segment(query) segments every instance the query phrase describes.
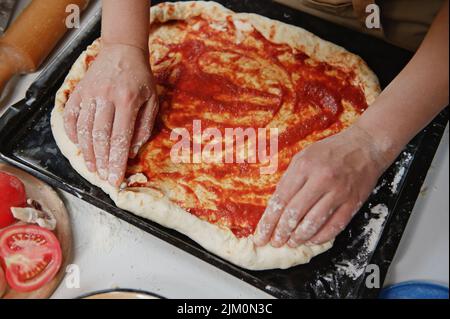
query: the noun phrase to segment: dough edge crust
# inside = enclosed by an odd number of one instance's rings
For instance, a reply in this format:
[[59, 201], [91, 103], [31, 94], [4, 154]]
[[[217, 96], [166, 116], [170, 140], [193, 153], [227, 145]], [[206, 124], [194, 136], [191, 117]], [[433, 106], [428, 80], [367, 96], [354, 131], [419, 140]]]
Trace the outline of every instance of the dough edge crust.
[[[181, 208], [157, 191], [149, 188], [126, 188], [122, 190], [114, 188], [96, 174], [89, 172], [84, 162], [81, 152], [76, 145], [72, 143], [65, 133], [63, 118], [64, 105], [67, 101], [65, 91], [71, 89], [70, 80], [78, 81], [83, 78], [87, 70], [86, 56], [97, 54], [101, 45], [97, 39], [75, 62], [61, 87], [56, 94], [55, 105], [51, 115], [51, 128], [58, 147], [76, 171], [89, 182], [105, 191], [119, 208], [153, 221], [165, 227], [173, 229], [189, 237], [207, 250], [236, 265], [250, 270], [285, 269], [301, 264], [307, 263], [315, 256], [324, 252], [332, 247], [332, 241], [319, 245], [303, 245], [293, 249], [286, 245], [280, 248], [274, 248], [269, 244], [263, 247], [254, 246], [252, 237], [238, 238], [229, 230], [200, 219]], [[151, 21], [165, 22], [171, 20], [181, 20], [196, 16], [201, 16], [221, 21], [231, 15], [235, 19], [246, 21], [271, 41], [288, 44], [304, 51], [319, 60], [343, 67], [356, 67], [358, 80], [363, 87], [369, 106], [380, 91], [377, 78], [361, 58], [332, 43], [323, 40], [303, 29], [272, 20], [255, 14], [235, 13], [214, 2], [192, 1], [186, 2], [164, 3], [151, 8]]]

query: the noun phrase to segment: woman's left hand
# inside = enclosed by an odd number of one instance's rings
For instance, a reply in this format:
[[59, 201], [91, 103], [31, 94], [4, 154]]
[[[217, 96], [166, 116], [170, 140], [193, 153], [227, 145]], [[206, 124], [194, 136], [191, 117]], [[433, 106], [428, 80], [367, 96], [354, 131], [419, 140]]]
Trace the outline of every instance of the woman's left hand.
[[336, 237], [347, 225], [365, 201], [375, 186], [378, 179], [389, 164], [378, 149], [372, 137], [362, 129], [355, 125], [345, 131], [336, 135], [313, 144], [295, 156], [276, 189], [257, 228], [254, 238], [255, 245], [262, 246], [270, 242], [273, 247], [280, 247], [287, 243], [289, 247], [296, 247], [302, 244], [318, 244], [326, 242]]

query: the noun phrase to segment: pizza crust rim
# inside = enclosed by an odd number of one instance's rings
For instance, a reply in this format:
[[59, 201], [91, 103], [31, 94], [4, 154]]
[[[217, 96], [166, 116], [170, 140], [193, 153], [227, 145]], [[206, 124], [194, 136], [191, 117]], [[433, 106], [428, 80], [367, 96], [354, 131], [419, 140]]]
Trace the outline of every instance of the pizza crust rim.
[[[293, 249], [286, 245], [280, 248], [274, 248], [269, 244], [263, 247], [257, 247], [253, 242], [252, 236], [245, 238], [238, 238], [229, 230], [200, 219], [181, 208], [157, 191], [147, 188], [134, 189], [128, 188], [121, 190], [114, 188], [96, 174], [89, 172], [78, 147], [70, 141], [65, 132], [63, 118], [64, 105], [67, 101], [65, 91], [71, 89], [70, 82], [80, 80], [87, 71], [86, 57], [97, 53], [101, 44], [96, 40], [76, 61], [56, 95], [55, 106], [51, 115], [51, 128], [58, 147], [77, 172], [90, 183], [100, 188], [107, 193], [118, 207], [184, 234], [209, 251], [236, 265], [250, 270], [285, 269], [301, 264], [307, 263], [315, 256], [324, 252], [332, 247], [332, 242], [309, 246], [303, 245]], [[255, 14], [235, 13], [214, 2], [191, 1], [187, 2], [164, 3], [151, 8], [151, 21], [165, 22], [169, 20], [181, 20], [200, 15], [221, 21], [231, 14], [235, 18], [248, 21], [256, 29], [272, 41], [291, 45], [300, 48], [310, 55], [321, 61], [347, 68], [356, 68], [357, 80], [363, 86], [368, 106], [374, 101], [380, 90], [377, 78], [361, 58], [332, 43], [323, 40], [303, 29], [272, 20]]]

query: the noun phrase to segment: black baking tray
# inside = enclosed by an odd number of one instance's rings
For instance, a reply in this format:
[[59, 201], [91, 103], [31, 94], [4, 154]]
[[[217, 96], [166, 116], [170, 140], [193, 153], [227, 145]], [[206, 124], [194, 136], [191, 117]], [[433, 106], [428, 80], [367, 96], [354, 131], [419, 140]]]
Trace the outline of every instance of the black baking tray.
[[[9, 108], [0, 120], [0, 153], [2, 159], [27, 171], [54, 186], [62, 189], [144, 230], [261, 289], [276, 297], [283, 298], [376, 298], [380, 288], [368, 288], [365, 283], [367, 274], [364, 270], [368, 264], [379, 266], [381, 283], [383, 282], [427, 173], [448, 121], [448, 108], [438, 115], [428, 127], [418, 134], [407, 146], [397, 162], [381, 177], [377, 192], [372, 194], [346, 230], [336, 240], [332, 249], [314, 258], [310, 263], [285, 270], [250, 271], [237, 267], [205, 250], [186, 236], [117, 208], [105, 193], [88, 183], [74, 171], [59, 151], [52, 136], [49, 122], [50, 112], [53, 106], [55, 93], [76, 58], [100, 33], [100, 19], [98, 15], [87, 23], [87, 27], [49, 64], [28, 91], [24, 100]], [[411, 58], [411, 53], [381, 41], [335, 25], [325, 21], [269, 1], [253, 1], [229, 0], [219, 2], [236, 12], [252, 12], [302, 27], [361, 56], [376, 73], [383, 88], [395, 77]], [[378, 218], [370, 209], [379, 204], [385, 205], [390, 211], [380, 231], [365, 232], [369, 222]], [[392, 191], [394, 179], [398, 181], [397, 192]], [[356, 266], [357, 272], [351, 272]]]

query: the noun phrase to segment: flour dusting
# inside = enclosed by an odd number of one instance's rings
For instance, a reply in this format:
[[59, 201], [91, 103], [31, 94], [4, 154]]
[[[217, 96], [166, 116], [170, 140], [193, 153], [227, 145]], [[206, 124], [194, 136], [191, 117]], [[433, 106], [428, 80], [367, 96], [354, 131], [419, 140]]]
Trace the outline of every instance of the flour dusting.
[[402, 166], [396, 174], [393, 181], [391, 183], [391, 191], [393, 194], [397, 193], [398, 189], [398, 187], [403, 178], [404, 174], [406, 170], [406, 168]]
[[395, 194], [399, 191], [399, 186], [401, 183], [409, 165], [413, 158], [411, 154], [406, 152], [403, 153], [404, 157], [395, 164], [398, 168], [397, 172], [393, 180], [390, 185], [392, 187], [390, 188], [392, 193]]
[[367, 259], [371, 256], [377, 245], [381, 235], [382, 230], [389, 212], [387, 206], [384, 204], [379, 204], [370, 209], [370, 215], [371, 217], [368, 223], [363, 229], [363, 231], [360, 237], [366, 238], [364, 246], [359, 252], [356, 258], [352, 261], [348, 260], [343, 261], [336, 264], [337, 270], [342, 273], [353, 279], [357, 279], [364, 274], [367, 263]]
[[[124, 237], [128, 236], [127, 231], [132, 226], [109, 214], [104, 211], [81, 200], [71, 197], [70, 200], [66, 200], [66, 206], [70, 214], [72, 222], [75, 224], [80, 223], [79, 229], [83, 229], [82, 233], [77, 242], [78, 248], [90, 246], [94, 247], [98, 254], [110, 254], [117, 245], [121, 245]], [[93, 229], [88, 232], [87, 228]], [[74, 230], [78, 229], [75, 225]], [[89, 237], [85, 235], [89, 233]]]
[[375, 249], [382, 231], [385, 222], [389, 212], [387, 206], [383, 204], [379, 204], [371, 209], [371, 213], [378, 217], [370, 219], [369, 223], [364, 228], [364, 235], [368, 235], [367, 251], [371, 252]]
[[381, 183], [377, 186], [374, 189], [372, 193], [374, 195], [376, 195], [383, 186], [386, 185], [386, 181], [384, 178]]

